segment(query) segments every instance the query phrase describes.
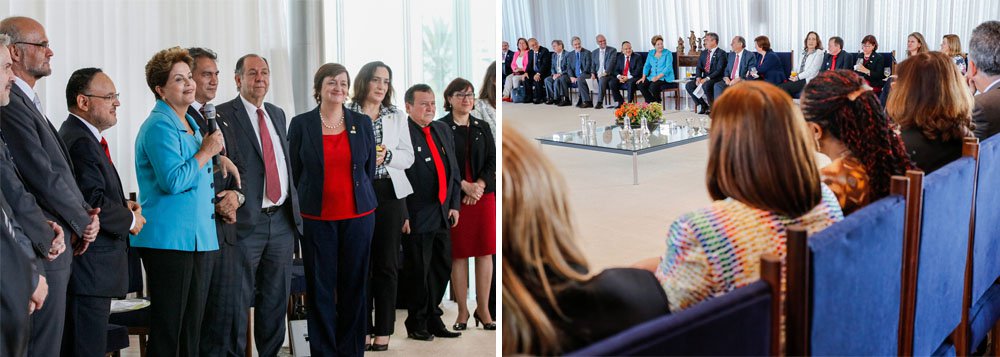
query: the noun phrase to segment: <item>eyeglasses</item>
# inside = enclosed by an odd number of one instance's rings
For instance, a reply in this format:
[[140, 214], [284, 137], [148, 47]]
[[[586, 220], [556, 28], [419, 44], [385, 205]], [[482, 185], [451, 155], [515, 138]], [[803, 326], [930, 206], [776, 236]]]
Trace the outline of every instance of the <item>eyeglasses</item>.
[[88, 97], [92, 97], [105, 99], [106, 100], [115, 101], [119, 100], [120, 96], [120, 93], [114, 93], [109, 95], [101, 96], [85, 94], [80, 94]]
[[454, 95], [452, 96], [456, 97], [461, 100], [472, 99], [475, 97], [475, 94], [471, 92], [463, 92], [459, 93], [452, 94]]
[[43, 48], [48, 49], [50, 48], [48, 42], [37, 43], [27, 42], [19, 41], [21, 42], [16, 42], [13, 44], [26, 44]]

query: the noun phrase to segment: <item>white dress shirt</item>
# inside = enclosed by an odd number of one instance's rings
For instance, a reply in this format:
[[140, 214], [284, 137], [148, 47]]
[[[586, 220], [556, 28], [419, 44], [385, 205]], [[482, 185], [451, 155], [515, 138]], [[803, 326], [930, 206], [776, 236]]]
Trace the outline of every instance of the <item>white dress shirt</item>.
[[27, 82], [17, 76], [14, 76], [15, 83], [32, 101], [35, 105], [38, 110], [42, 115], [47, 117], [44, 110], [39, 97], [37, 93], [33, 89]]
[[[287, 197], [289, 192], [288, 179], [288, 174], [283, 142], [279, 138], [276, 130], [266, 108], [262, 108], [265, 118], [265, 123], [269, 132], [274, 151], [280, 184], [281, 196], [277, 202], [273, 202], [267, 198], [266, 191], [266, 183], [262, 188], [262, 209], [283, 204]], [[257, 107], [248, 101], [241, 95], [240, 98], [244, 105], [259, 144], [263, 150], [260, 140], [260, 129], [258, 122]]]

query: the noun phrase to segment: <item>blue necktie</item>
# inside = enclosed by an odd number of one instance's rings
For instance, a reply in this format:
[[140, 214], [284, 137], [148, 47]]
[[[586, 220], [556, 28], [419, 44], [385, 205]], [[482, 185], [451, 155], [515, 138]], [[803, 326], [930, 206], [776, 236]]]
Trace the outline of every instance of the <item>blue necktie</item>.
[[535, 72], [540, 72], [540, 65], [538, 59], [538, 52], [534, 52], [534, 68]]
[[578, 50], [576, 53], [576, 68], [577, 78], [578, 78], [582, 75], [581, 62], [580, 57], [580, 53]]

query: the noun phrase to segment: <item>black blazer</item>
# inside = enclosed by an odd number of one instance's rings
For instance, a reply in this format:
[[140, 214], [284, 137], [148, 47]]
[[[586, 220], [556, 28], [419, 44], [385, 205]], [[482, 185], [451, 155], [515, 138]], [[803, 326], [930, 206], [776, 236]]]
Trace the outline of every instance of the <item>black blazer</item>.
[[[237, 233], [241, 239], [250, 235], [260, 214], [263, 198], [265, 171], [262, 152], [258, 139], [241, 98], [238, 96], [232, 100], [216, 107], [218, 117], [225, 121], [220, 127], [227, 140], [227, 151], [233, 147], [241, 153], [234, 162], [240, 170], [245, 203], [237, 211]], [[285, 157], [289, 191], [285, 204], [291, 204], [291, 218], [300, 237], [302, 233], [302, 220], [300, 215], [298, 197], [293, 178], [287, 142], [286, 118], [283, 110], [270, 103], [264, 103], [264, 108], [271, 119]]]
[[31, 242], [20, 228], [13, 214], [13, 210], [4, 199], [0, 199], [0, 280], [2, 284], [0, 291], [0, 314], [3, 318], [2, 329], [0, 333], [0, 354], [8, 356], [23, 356], [27, 347], [28, 335], [30, 335], [28, 306], [30, 297], [37, 285], [40, 267], [36, 265], [35, 255], [30, 246]]
[[69, 149], [77, 184], [87, 203], [94, 207], [99, 207], [100, 230], [97, 237], [84, 254], [73, 259], [70, 283], [72, 291], [79, 295], [110, 297], [122, 297], [127, 294], [128, 264], [127, 254], [129, 231], [133, 217], [124, 195], [120, 179], [116, 169], [108, 159], [100, 143], [80, 119], [70, 114], [60, 128], [59, 133]]
[[445, 123], [435, 120], [430, 123], [432, 136], [442, 160], [448, 161], [444, 166], [448, 181], [446, 199], [444, 204], [440, 203], [438, 197], [438, 185], [436, 170], [432, 157], [421, 127], [409, 118], [409, 126], [411, 139], [414, 149], [415, 160], [412, 166], [405, 171], [410, 182], [413, 187], [414, 193], [406, 198], [407, 212], [410, 222], [411, 232], [415, 234], [431, 232], [446, 229], [450, 226], [447, 219], [449, 209], [459, 210], [461, 193], [460, 186], [460, 170], [455, 157], [454, 139], [451, 130]]
[[505, 78], [509, 75], [513, 73], [511, 66], [512, 60], [513, 62], [514, 51], [509, 50], [504, 54], [503, 67], [503, 78]]
[[720, 48], [716, 48], [712, 56], [711, 61], [710, 71], [707, 72], [704, 70], [706, 62], [708, 59], [709, 50], [703, 50], [700, 55], [697, 63], [696, 78], [709, 78], [712, 80], [722, 80], [727, 64], [727, 53]]
[[[21, 174], [13, 162], [6, 144], [3, 140], [0, 140], [0, 194], [12, 210], [7, 213], [15, 215], [20, 226], [26, 236], [31, 240], [30, 245], [36, 257], [46, 258], [52, 241], [55, 235], [52, 229], [47, 223], [48, 218], [39, 206], [34, 196], [25, 189]], [[45, 276], [45, 271], [39, 267], [39, 273]]]
[[[40, 113], [26, 94], [16, 85], [12, 85], [10, 92], [11, 96], [9, 105], [3, 108], [3, 120], [0, 120], [0, 127], [6, 140], [14, 162], [22, 173], [31, 173], [23, 177], [23, 183], [28, 192], [32, 193], [47, 217], [64, 228], [68, 247], [71, 233], [82, 237], [83, 231], [91, 221], [87, 212], [91, 209], [81, 194], [73, 177], [72, 165], [65, 146], [52, 124]], [[55, 261], [45, 263], [48, 268], [69, 268], [73, 250], [68, 249]], [[46, 252], [51, 242], [51, 238], [29, 237], [37, 244], [44, 244]]]
[[[318, 105], [315, 109], [292, 118], [288, 134], [291, 168], [291, 173], [297, 184], [302, 213], [318, 217], [322, 214], [325, 166], [322, 125]], [[351, 151], [352, 175], [354, 183], [355, 215], [374, 210], [377, 204], [373, 183], [376, 159], [374, 130], [372, 121], [369, 116], [344, 108], [344, 125]]]
[[543, 79], [551, 75], [551, 59], [550, 51], [546, 48], [540, 45], [537, 53], [540, 69], [540, 71], [535, 71], [534, 67], [535, 63], [536, 51], [529, 51], [528, 56], [528, 64], [527, 73], [529, 74], [529, 78], [533, 77], [536, 73], [540, 73]]
[[[218, 241], [220, 246], [224, 243], [231, 245], [237, 244], [237, 231], [236, 224], [227, 224], [220, 215], [216, 215], [216, 222]], [[236, 184], [235, 176], [223, 177], [222, 172], [218, 170], [214, 171], [213, 183], [216, 194], [226, 190], [243, 191]], [[200, 112], [189, 106], [187, 114], [193, 117], [199, 126], [201, 135], [207, 135], [208, 131], [208, 126], [207, 119], [202, 116]], [[225, 149], [225, 156], [235, 163], [240, 152], [238, 147], [232, 143], [234, 141], [224, 133]], [[220, 128], [230, 125], [225, 120], [217, 115], [216, 120]], [[240, 172], [241, 177], [244, 172]]]
[[[644, 60], [643, 56], [637, 53], [633, 52], [631, 56], [629, 56], [629, 73], [632, 77], [641, 78], [642, 76], [644, 64]], [[619, 52], [617, 55], [616, 65], [611, 71], [611, 75], [614, 76], [622, 75], [624, 73], [625, 57], [623, 53]]]
[[[884, 71], [885, 67], [885, 62], [883, 56], [873, 51], [868, 60], [863, 62], [863, 66], [867, 68], [870, 72], [870, 74], [866, 74], [859, 72], [855, 72], [859, 75], [868, 80], [870, 86], [874, 88], [882, 88], [884, 84], [885, 75]], [[857, 61], [859, 59], [864, 59], [863, 53], [858, 53], [853, 57], [853, 61]], [[853, 69], [853, 62], [849, 68]]]
[[[842, 50], [838, 55], [836, 65], [834, 69], [838, 70], [841, 69], [846, 69], [850, 70], [853, 66], [852, 60], [852, 56], [848, 53]], [[822, 72], [830, 69], [833, 64], [833, 55], [827, 52], [824, 56], [823, 64], [820, 69], [820, 72]]]
[[[470, 115], [469, 122], [470, 136], [469, 141], [470, 147], [456, 147], [457, 152], [465, 152], [465, 156], [469, 158], [471, 165], [471, 169], [473, 180], [483, 179], [486, 184], [484, 193], [495, 192], [496, 164], [496, 144], [491, 131], [489, 124]], [[450, 113], [438, 120], [444, 123], [453, 130], [453, 135], [456, 136], [466, 134], [464, 129], [459, 129], [454, 120], [452, 113]], [[460, 178], [464, 178], [464, 163], [457, 163], [459, 170], [458, 174]], [[468, 150], [472, 152], [466, 152]]]
[[914, 126], [901, 129], [900, 134], [901, 139], [913, 165], [922, 170], [927, 174], [931, 173], [953, 161], [961, 158], [963, 139], [957, 139], [949, 141], [933, 140], [928, 139], [922, 132], [920, 128]]

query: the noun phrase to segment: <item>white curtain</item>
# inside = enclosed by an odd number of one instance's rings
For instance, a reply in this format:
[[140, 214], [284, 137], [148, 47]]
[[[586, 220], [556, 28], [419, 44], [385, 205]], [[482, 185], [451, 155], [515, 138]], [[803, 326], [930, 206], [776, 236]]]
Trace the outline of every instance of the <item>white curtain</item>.
[[270, 90], [266, 100], [284, 108], [289, 117], [295, 113], [288, 29], [290, 0], [196, 0], [157, 1], [99, 0], [74, 1], [58, 0], [0, 0], [0, 7], [7, 16], [26, 16], [36, 19], [45, 27], [54, 55], [51, 59], [52, 75], [40, 80], [36, 87], [50, 119], [57, 129], [69, 114], [65, 98], [65, 86], [71, 73], [77, 69], [88, 67], [101, 67], [112, 79], [121, 95], [121, 106], [117, 111], [118, 124], [104, 133], [108, 141], [126, 192], [138, 191], [134, 170], [134, 141], [140, 126], [153, 107], [154, 97], [145, 80], [144, 67], [153, 54], [160, 50], [173, 46], [210, 48], [219, 55], [218, 66], [220, 71], [219, 88], [214, 103], [220, 104], [236, 97], [237, 93], [234, 77], [235, 62], [243, 54], [256, 53], [268, 58], [271, 70]]
[[1000, 0], [958, 0], [952, 1], [918, 0], [680, 0], [673, 1], [655, 0], [514, 0], [503, 2], [503, 39], [509, 41], [514, 49], [517, 37], [534, 37], [547, 46], [554, 39], [568, 40], [573, 36], [581, 36], [585, 48], [596, 48], [595, 34], [602, 33], [608, 37], [608, 44], [617, 47], [625, 40], [629, 40], [637, 51], [651, 50], [650, 38], [658, 34], [665, 38], [665, 47], [673, 51], [677, 46], [677, 37], [683, 37], [688, 50], [687, 38], [692, 30], [701, 38], [706, 31], [719, 33], [721, 47], [727, 49], [732, 36], [743, 35], [750, 43], [757, 35], [767, 35], [776, 51], [802, 50], [805, 33], [815, 30], [825, 40], [833, 36], [841, 36], [845, 42], [845, 50], [856, 52], [860, 50], [860, 42], [865, 35], [872, 34], [878, 39], [880, 52], [897, 51], [897, 57], [903, 59], [908, 33], [921, 31], [932, 50], [937, 50], [944, 35], [953, 33], [961, 37], [964, 52], [971, 30], [983, 21], [1000, 19]]

